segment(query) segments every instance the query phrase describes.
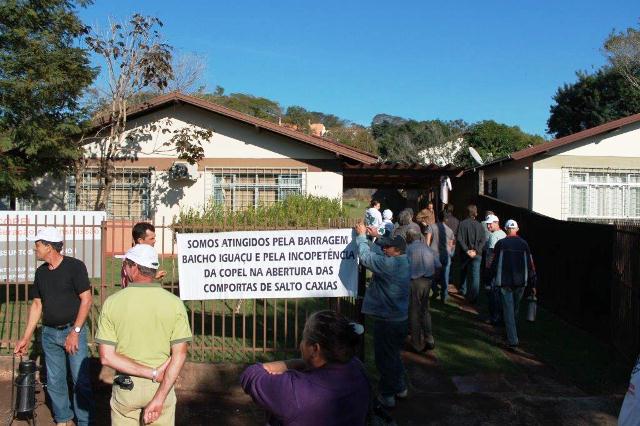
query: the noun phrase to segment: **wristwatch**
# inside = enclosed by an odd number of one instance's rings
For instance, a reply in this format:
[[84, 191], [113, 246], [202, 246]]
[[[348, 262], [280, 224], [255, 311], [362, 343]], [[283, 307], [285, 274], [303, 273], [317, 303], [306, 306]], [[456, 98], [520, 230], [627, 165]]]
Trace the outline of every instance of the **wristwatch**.
[[80, 333], [81, 331], [81, 327], [76, 326], [73, 330], [77, 333]]

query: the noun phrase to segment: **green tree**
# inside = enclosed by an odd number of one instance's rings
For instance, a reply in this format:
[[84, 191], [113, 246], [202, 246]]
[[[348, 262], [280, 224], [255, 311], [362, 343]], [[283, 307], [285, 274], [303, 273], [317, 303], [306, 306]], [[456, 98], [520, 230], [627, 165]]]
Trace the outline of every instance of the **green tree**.
[[[107, 32], [100, 34], [94, 33], [85, 38], [90, 48], [105, 64], [107, 111], [100, 117], [95, 118], [97, 122], [105, 125], [95, 135], [91, 135], [92, 148], [98, 159], [98, 169], [97, 176], [100, 183], [95, 198], [95, 210], [106, 210], [114, 183], [116, 174], [115, 161], [121, 159], [134, 159], [139, 149], [139, 142], [155, 132], [172, 133], [172, 137], [154, 152], [175, 153], [176, 157], [185, 160], [193, 164], [204, 156], [203, 142], [211, 138], [214, 131], [191, 125], [171, 130], [171, 119], [167, 118], [161, 123], [153, 123], [139, 126], [131, 132], [127, 132], [128, 111], [131, 104], [146, 97], [151, 92], [164, 91], [175, 78], [172, 62], [172, 47], [162, 42], [159, 29], [163, 24], [157, 17], [134, 14], [126, 23], [112, 23]], [[76, 169], [76, 181], [79, 182], [83, 175]]]
[[346, 145], [372, 153], [377, 155], [378, 151], [377, 144], [369, 130], [362, 126], [356, 125], [352, 125], [347, 127], [337, 126], [329, 129], [327, 136], [328, 137]]
[[[462, 120], [447, 121], [437, 120], [418, 121], [414, 120], [395, 120], [396, 125], [392, 121], [384, 120], [372, 123], [371, 132], [378, 146], [379, 153], [384, 159], [394, 161], [420, 162], [425, 160], [421, 153], [432, 151], [433, 147], [438, 147], [448, 142], [457, 140], [465, 131], [467, 124]], [[426, 162], [435, 162], [441, 164], [447, 164], [451, 158], [444, 158], [442, 153], [431, 152], [435, 155], [431, 155]]]
[[640, 112], [640, 91], [635, 89], [623, 75], [610, 68], [603, 68], [592, 74], [581, 72], [577, 73], [578, 80], [571, 84], [565, 84], [558, 89], [554, 97], [555, 104], [550, 107], [551, 114], [547, 122], [548, 132], [556, 137], [561, 137], [587, 129], [604, 123]]
[[203, 99], [226, 107], [255, 117], [276, 123], [282, 115], [282, 108], [278, 103], [269, 99], [241, 93], [233, 93], [225, 96], [223, 87], [217, 86], [214, 93], [197, 93], [193, 95]]
[[88, 51], [78, 46], [78, 39], [88, 31], [77, 15], [77, 8], [90, 4], [89, 0], [3, 0], [0, 6], [0, 197], [19, 198], [29, 198], [33, 196], [32, 180], [46, 173], [58, 177], [67, 172], [81, 153], [75, 141], [81, 130], [81, 125], [87, 118], [86, 112], [79, 103], [84, 91], [92, 82], [97, 72], [90, 64]]
[[[536, 135], [532, 135], [524, 132], [517, 126], [510, 126], [496, 122], [492, 120], [486, 120], [473, 124], [470, 128], [465, 137], [465, 142], [470, 146], [476, 149], [484, 161], [488, 161], [506, 156], [511, 153], [525, 148], [545, 142], [543, 137]], [[460, 152], [461, 156], [457, 163], [467, 165], [472, 164], [466, 150]]]
[[313, 115], [307, 110], [303, 107], [299, 106], [289, 106], [286, 110], [284, 117], [284, 121], [291, 124], [295, 125], [299, 130], [309, 132], [309, 124], [313, 119]]

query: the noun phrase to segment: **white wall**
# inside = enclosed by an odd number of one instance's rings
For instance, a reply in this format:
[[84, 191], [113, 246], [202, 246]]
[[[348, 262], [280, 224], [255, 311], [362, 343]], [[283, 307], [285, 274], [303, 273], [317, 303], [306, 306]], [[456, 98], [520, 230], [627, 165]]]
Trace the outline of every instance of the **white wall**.
[[484, 180], [497, 179], [497, 198], [520, 207], [529, 208], [529, 170], [525, 169], [528, 163], [522, 162], [509, 161], [501, 164], [497, 164], [484, 170]]
[[307, 194], [332, 198], [342, 198], [343, 178], [342, 174], [338, 172], [328, 172], [309, 172], [307, 175]]
[[585, 140], [579, 144], [572, 144], [571, 147], [554, 151], [554, 155], [580, 156], [597, 157], [640, 158], [640, 123], [635, 123], [609, 133], [592, 137]]
[[562, 177], [561, 168], [550, 165], [544, 161], [533, 162], [533, 168], [532, 178], [533, 182], [532, 203], [531, 209], [536, 212], [559, 219], [561, 218], [562, 204], [561, 193], [562, 195]]
[[[211, 139], [202, 143], [204, 150], [204, 158], [261, 158], [334, 159], [334, 154], [299, 141], [261, 129], [251, 125], [188, 105], [168, 107], [132, 120], [128, 126], [127, 135], [139, 135], [126, 147], [131, 154], [127, 157], [144, 158], [175, 158], [176, 152], [168, 149], [162, 145], [171, 139], [175, 131], [186, 128], [210, 129], [214, 132]], [[96, 156], [101, 156], [97, 144], [88, 144], [87, 149]], [[144, 137], [139, 137], [140, 133], [132, 129], [144, 130]], [[156, 126], [156, 131], [151, 130], [151, 126]]]
[[538, 160], [533, 163], [533, 202], [532, 209], [536, 212], [563, 220], [563, 206], [568, 205], [568, 200], [563, 200], [563, 168], [595, 168], [624, 170], [629, 169], [640, 169], [640, 123], [636, 123], [606, 134], [589, 138], [579, 143], [573, 144], [569, 147], [559, 149], [552, 152], [552, 156], [547, 157], [537, 156]]

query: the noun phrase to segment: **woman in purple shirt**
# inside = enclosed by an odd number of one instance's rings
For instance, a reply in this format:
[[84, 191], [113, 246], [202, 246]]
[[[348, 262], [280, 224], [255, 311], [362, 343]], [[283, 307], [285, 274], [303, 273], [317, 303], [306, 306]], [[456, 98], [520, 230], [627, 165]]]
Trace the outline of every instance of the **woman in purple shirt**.
[[250, 366], [242, 374], [240, 380], [244, 391], [252, 397], [254, 401], [269, 412], [269, 425], [303, 425], [307, 426], [344, 425], [365, 425], [370, 401], [370, 386], [362, 363], [354, 356], [363, 330], [362, 326], [350, 322], [342, 316], [332, 311], [320, 311], [311, 315], [306, 322], [300, 347], [302, 359], [272, 362]]

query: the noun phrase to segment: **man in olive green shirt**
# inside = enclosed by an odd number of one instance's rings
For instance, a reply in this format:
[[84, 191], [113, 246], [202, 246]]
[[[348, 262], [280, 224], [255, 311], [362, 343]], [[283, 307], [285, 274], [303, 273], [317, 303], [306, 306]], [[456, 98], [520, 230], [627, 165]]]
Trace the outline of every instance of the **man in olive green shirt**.
[[163, 289], [154, 279], [159, 266], [158, 255], [153, 247], [145, 244], [140, 244], [129, 249], [123, 257], [124, 271], [130, 283], [128, 287], [107, 298], [101, 310], [96, 338], [102, 364], [116, 369], [116, 376], [130, 376], [133, 383], [132, 389], [114, 383], [112, 390], [111, 407], [112, 425], [139, 425], [142, 418], [146, 424], [171, 425], [175, 424], [175, 409], [176, 399], [173, 386], [187, 357], [187, 342], [193, 338], [183, 302], [171, 293]]

